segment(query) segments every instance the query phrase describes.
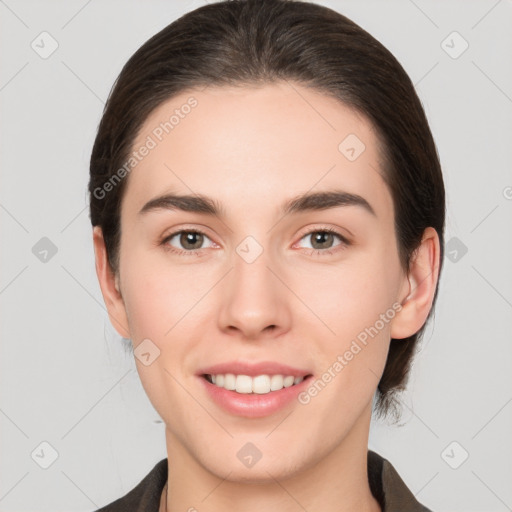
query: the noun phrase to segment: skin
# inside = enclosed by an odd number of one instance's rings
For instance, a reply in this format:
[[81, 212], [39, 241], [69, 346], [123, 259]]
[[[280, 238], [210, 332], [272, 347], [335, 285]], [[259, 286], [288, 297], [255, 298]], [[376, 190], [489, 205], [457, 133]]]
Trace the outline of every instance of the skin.
[[[121, 212], [120, 270], [115, 276], [109, 268], [100, 227], [93, 228], [97, 275], [110, 318], [120, 335], [131, 339], [135, 348], [147, 337], [160, 349], [160, 356], [147, 367], [136, 359], [139, 376], [151, 402], [166, 424], [166, 444], [169, 461], [169, 493], [162, 493], [162, 510], [173, 511], [269, 510], [380, 511], [368, 485], [366, 460], [372, 400], [385, 364], [390, 338], [406, 338], [421, 329], [431, 308], [438, 277], [439, 240], [434, 228], [428, 228], [407, 274], [399, 264], [392, 197], [380, 173], [378, 141], [370, 123], [346, 106], [316, 91], [284, 82], [258, 87], [218, 87], [184, 92], [161, 105], [145, 122], [133, 147], [139, 147], [156, 127], [193, 95], [199, 103], [130, 173]], [[195, 375], [198, 368], [230, 360], [256, 361], [271, 360], [310, 370], [317, 378], [337, 360], [359, 333], [376, 322], [396, 302], [403, 307], [307, 406], [296, 402], [269, 417], [248, 419], [228, 414], [211, 401]], [[375, 211], [375, 217], [357, 205], [283, 215], [278, 211], [281, 203], [301, 193], [341, 189], [364, 197]], [[210, 196], [222, 204], [226, 214], [221, 220], [204, 214], [169, 210], [137, 215], [142, 206], [153, 197], [169, 192]], [[198, 255], [179, 255], [166, 250], [158, 242], [172, 233], [194, 227], [206, 233]], [[263, 253], [250, 265], [236, 253], [236, 246], [250, 234], [263, 247]], [[367, 149], [351, 163], [337, 148], [346, 135], [355, 133]], [[251, 468], [245, 467], [235, 454], [249, 441], [263, 454], [261, 460]], [[309, 232], [332, 227], [352, 242], [346, 247], [336, 236], [319, 246]], [[186, 252], [179, 235], [166, 244]]]

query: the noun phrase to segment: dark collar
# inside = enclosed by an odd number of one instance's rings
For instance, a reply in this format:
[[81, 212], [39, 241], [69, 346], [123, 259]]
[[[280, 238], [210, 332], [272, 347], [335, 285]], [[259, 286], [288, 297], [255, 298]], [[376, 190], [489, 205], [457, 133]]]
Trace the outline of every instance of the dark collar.
[[[368, 475], [371, 492], [379, 503], [383, 512], [432, 512], [418, 502], [389, 461], [372, 451], [368, 449]], [[161, 494], [167, 479], [168, 464], [166, 458], [158, 462], [139, 484], [123, 497], [96, 511], [97, 512], [158, 512]]]

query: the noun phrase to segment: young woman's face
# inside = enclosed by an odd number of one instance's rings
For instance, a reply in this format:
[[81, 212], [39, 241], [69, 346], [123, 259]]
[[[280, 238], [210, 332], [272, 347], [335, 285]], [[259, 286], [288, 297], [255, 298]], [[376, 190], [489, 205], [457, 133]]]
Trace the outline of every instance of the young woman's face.
[[[390, 340], [401, 303], [409, 291], [409, 283], [399, 264], [392, 198], [382, 177], [376, 135], [367, 121], [337, 101], [303, 86], [281, 83], [261, 87], [213, 88], [181, 94], [159, 107], [145, 122], [133, 148], [141, 158], [129, 175], [122, 206], [119, 284], [126, 315], [126, 330], [121, 333], [133, 340], [141, 380], [150, 400], [167, 425], [167, 450], [221, 477], [253, 481], [290, 476], [353, 446], [366, 446], [373, 395], [384, 368]], [[171, 198], [144, 208], [149, 202], [166, 195], [190, 197], [180, 202]], [[306, 379], [290, 387], [291, 376]], [[216, 384], [207, 381], [206, 374], [215, 374]]]

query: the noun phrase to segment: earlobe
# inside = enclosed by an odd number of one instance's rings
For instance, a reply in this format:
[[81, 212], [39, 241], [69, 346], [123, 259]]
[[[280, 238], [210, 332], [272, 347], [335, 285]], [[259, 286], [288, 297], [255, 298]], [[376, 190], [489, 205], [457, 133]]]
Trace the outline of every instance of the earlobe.
[[124, 338], [130, 338], [126, 312], [124, 302], [120, 291], [119, 280], [119, 276], [114, 274], [109, 264], [105, 245], [101, 228], [98, 226], [93, 227], [93, 238], [95, 257], [95, 263], [96, 271], [103, 297], [111, 323], [119, 334]]
[[428, 227], [424, 232], [421, 244], [412, 256], [409, 271], [407, 278], [409, 291], [401, 300], [402, 308], [395, 317], [391, 326], [391, 338], [402, 339], [413, 335], [419, 331], [425, 322], [431, 309], [438, 281], [440, 258], [439, 236], [433, 227]]

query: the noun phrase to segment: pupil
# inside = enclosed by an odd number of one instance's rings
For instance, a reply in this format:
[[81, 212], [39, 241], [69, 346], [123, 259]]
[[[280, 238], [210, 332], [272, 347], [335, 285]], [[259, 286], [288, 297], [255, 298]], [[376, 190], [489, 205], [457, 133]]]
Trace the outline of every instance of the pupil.
[[[314, 247], [316, 242], [321, 243], [319, 244], [325, 243], [326, 239], [328, 240], [326, 241], [331, 241], [333, 234], [328, 232], [317, 232], [313, 238], [314, 241], [313, 244]], [[319, 247], [322, 248], [326, 248], [324, 247]]]
[[[184, 233], [181, 235], [181, 239], [180, 241], [184, 247], [192, 249], [200, 248], [201, 247], [202, 239], [201, 240], [202, 235], [199, 233], [191, 232], [187, 232], [189, 233]], [[195, 238], [199, 237], [199, 241]], [[192, 245], [192, 247], [189, 246]], [[193, 240], [196, 239], [195, 241]], [[191, 245], [186, 245], [189, 244]]]

